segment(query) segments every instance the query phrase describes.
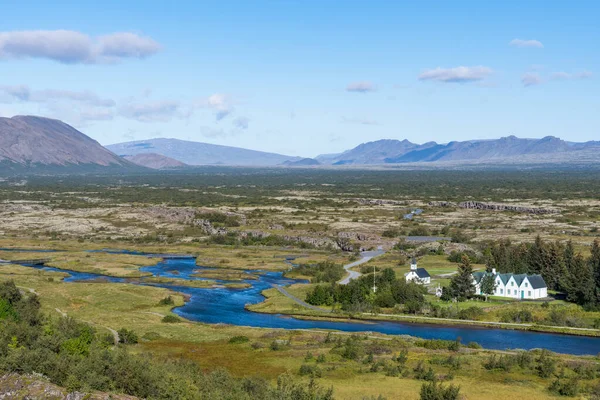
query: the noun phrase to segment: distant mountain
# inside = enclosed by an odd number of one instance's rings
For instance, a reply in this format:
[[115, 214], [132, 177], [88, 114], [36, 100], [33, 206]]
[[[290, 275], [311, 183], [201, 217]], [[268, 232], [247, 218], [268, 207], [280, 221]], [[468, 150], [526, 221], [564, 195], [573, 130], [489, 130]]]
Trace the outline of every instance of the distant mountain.
[[318, 156], [317, 160], [321, 162], [327, 162], [333, 165], [361, 164], [382, 164], [386, 158], [393, 157], [399, 154], [404, 154], [420, 146], [407, 140], [400, 141], [396, 140], [380, 140], [372, 142], [364, 143], [352, 149], [337, 155], [329, 156]]
[[99, 143], [65, 123], [54, 119], [32, 116], [16, 116], [11, 118], [0, 118], [0, 170], [14, 170], [41, 169], [48, 168], [54, 170], [58, 167], [78, 168], [84, 170], [105, 169], [109, 167], [116, 168], [139, 168], [133, 164], [119, 157], [103, 147]]
[[178, 169], [187, 167], [187, 164], [181, 162], [172, 158], [167, 157], [159, 154], [151, 153], [145, 153], [132, 156], [124, 156], [124, 158], [133, 163], [141, 166], [153, 169]]
[[305, 158], [295, 161], [286, 161], [280, 165], [285, 166], [296, 167], [307, 166], [316, 166], [321, 165], [321, 163], [315, 159], [311, 158]]
[[478, 140], [440, 144], [430, 142], [420, 145], [412, 143], [406, 140], [382, 140], [365, 143], [333, 157], [326, 158], [322, 156], [316, 157], [319, 161], [332, 165], [354, 165], [446, 162], [494, 161], [501, 164], [503, 160], [509, 161], [514, 164], [521, 158], [531, 161], [531, 155], [540, 155], [543, 160], [552, 161], [553, 157], [564, 162], [572, 157], [577, 162], [578, 151], [598, 149], [600, 158], [600, 142], [572, 143], [550, 136], [539, 139], [521, 139], [514, 136], [510, 136], [494, 140]]
[[296, 161], [301, 158], [234, 147], [173, 139], [159, 139], [120, 143], [107, 146], [108, 149], [121, 156], [133, 156], [141, 154], [153, 153], [165, 156], [179, 161], [189, 165], [224, 165], [247, 166], [276, 166], [288, 161]]

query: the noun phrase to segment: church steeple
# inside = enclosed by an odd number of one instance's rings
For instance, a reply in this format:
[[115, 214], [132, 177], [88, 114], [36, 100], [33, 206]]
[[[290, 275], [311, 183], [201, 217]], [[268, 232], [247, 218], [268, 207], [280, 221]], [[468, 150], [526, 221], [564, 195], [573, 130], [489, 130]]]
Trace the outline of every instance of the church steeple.
[[417, 270], [417, 261], [415, 257], [413, 257], [411, 261], [411, 270]]

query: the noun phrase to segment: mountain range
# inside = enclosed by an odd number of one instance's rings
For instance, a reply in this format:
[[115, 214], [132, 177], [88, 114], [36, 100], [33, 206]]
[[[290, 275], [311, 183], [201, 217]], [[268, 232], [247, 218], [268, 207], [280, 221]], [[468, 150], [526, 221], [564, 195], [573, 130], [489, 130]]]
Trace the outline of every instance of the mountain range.
[[115, 144], [107, 146], [109, 150], [123, 157], [149, 153], [159, 154], [179, 161], [191, 166], [204, 165], [262, 166], [273, 166], [282, 164], [287, 161], [297, 161], [302, 158], [234, 147], [174, 139], [160, 138]]
[[294, 168], [320, 168], [330, 166], [404, 166], [408, 168], [439, 168], [476, 165], [493, 166], [508, 165], [512, 166], [545, 164], [582, 165], [600, 165], [600, 141], [574, 143], [550, 136], [539, 139], [524, 139], [511, 136], [490, 140], [455, 141], [444, 144], [432, 142], [418, 144], [405, 140], [384, 139], [365, 143], [338, 154], [326, 154], [313, 158], [304, 158], [227, 146], [173, 139], [153, 139], [115, 144], [104, 147], [94, 140], [65, 123], [58, 120], [34, 116], [17, 116], [10, 118], [0, 118], [0, 171], [49, 171], [82, 172], [99, 170], [120, 172], [153, 169], [178, 169], [204, 165], [257, 166], [274, 166]]
[[335, 165], [360, 165], [455, 162], [467, 162], [480, 161], [501, 163], [505, 161], [518, 162], [520, 157], [524, 160], [529, 159], [531, 155], [539, 155], [541, 160], [546, 160], [550, 161], [557, 156], [563, 160], [572, 155], [574, 162], [582, 152], [598, 151], [600, 160], [600, 142], [596, 141], [581, 143], [572, 143], [550, 136], [539, 139], [523, 139], [511, 136], [493, 140], [456, 141], [445, 144], [430, 142], [419, 145], [406, 140], [381, 140], [365, 143], [339, 154], [319, 156], [315, 159], [324, 164]]

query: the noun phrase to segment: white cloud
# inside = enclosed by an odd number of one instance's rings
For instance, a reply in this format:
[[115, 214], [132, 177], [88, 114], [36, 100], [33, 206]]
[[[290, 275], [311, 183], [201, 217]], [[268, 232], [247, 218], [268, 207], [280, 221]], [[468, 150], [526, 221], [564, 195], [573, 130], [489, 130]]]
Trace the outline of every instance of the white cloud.
[[573, 75], [576, 79], [588, 79], [593, 77], [593, 73], [590, 71], [581, 71], [583, 72], [579, 72]]
[[481, 66], [466, 67], [465, 65], [453, 68], [442, 68], [440, 67], [433, 69], [426, 70], [419, 75], [419, 80], [429, 80], [447, 83], [460, 83], [480, 81], [484, 79], [493, 73], [492, 69], [487, 67]]
[[98, 121], [111, 120], [114, 118], [114, 114], [113, 110], [109, 109], [102, 109], [93, 108], [89, 109], [85, 109], [80, 112], [80, 118], [85, 121]]
[[236, 118], [233, 121], [234, 126], [240, 129], [246, 130], [249, 126], [249, 118], [241, 116]]
[[381, 125], [377, 121], [369, 119], [358, 118], [354, 117], [342, 117], [342, 122], [345, 123], [363, 125], [372, 125], [370, 126], [377, 125]]
[[509, 44], [510, 46], [524, 48], [542, 48], [544, 47], [542, 43], [540, 41], [531, 39], [529, 40], [517, 39], [513, 39]]
[[526, 73], [522, 76], [521, 80], [522, 84], [526, 87], [539, 85], [539, 84], [543, 83], [543, 80], [538, 73]]
[[16, 85], [12, 86], [0, 86], [0, 92], [3, 92], [11, 100], [28, 101], [30, 97], [31, 92], [28, 86], [24, 85]]
[[0, 59], [16, 59], [39, 58], [48, 59], [67, 64], [99, 64], [119, 62], [128, 58], [142, 59], [157, 53], [161, 48], [160, 44], [151, 38], [128, 32], [120, 32], [98, 37], [91, 37], [80, 32], [65, 30], [38, 30], [34, 31], [20, 31], [0, 32]]
[[556, 72], [551, 75], [550, 78], [554, 80], [566, 80], [571, 78], [571, 75], [565, 72]]
[[359, 82], [354, 82], [347, 85], [346, 90], [346, 91], [350, 92], [354, 92], [363, 93], [372, 92], [376, 90], [376, 88], [374, 84], [370, 82], [366, 81], [363, 81]]
[[553, 73], [550, 77], [550, 79], [555, 80], [569, 80], [588, 79], [593, 77], [593, 75], [591, 71], [584, 70], [576, 73], [570, 73], [564, 72], [562, 71]]
[[183, 118], [184, 116], [180, 110], [180, 104], [175, 101], [156, 101], [158, 102], [142, 103], [130, 103], [119, 107], [119, 115], [127, 118], [136, 120], [140, 122], [167, 122], [175, 118]]
[[227, 95], [219, 93], [216, 93], [206, 98], [196, 102], [195, 107], [213, 109], [216, 120], [219, 121], [223, 119], [229, 115], [234, 111], [233, 101], [231, 97]]
[[111, 107], [115, 106], [115, 101], [111, 99], [103, 98], [92, 92], [87, 90], [83, 91], [74, 91], [55, 89], [35, 90], [31, 90], [28, 86], [24, 85], [4, 86], [0, 85], [0, 91], [15, 100], [25, 102], [45, 103], [64, 100], [82, 103], [97, 107]]

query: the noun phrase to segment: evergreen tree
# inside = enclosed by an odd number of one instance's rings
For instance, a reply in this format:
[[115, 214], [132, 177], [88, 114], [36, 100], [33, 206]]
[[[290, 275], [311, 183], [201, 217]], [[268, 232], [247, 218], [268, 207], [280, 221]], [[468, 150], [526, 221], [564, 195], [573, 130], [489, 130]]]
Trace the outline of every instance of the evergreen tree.
[[527, 260], [528, 259], [529, 270], [528, 273], [535, 274], [541, 274], [544, 268], [545, 262], [545, 247], [544, 243], [538, 234], [533, 245], [529, 248]]
[[567, 296], [567, 300], [582, 305], [586, 305], [594, 302], [595, 298], [595, 284], [592, 269], [589, 264], [583, 258], [579, 253], [574, 257], [571, 268], [568, 272], [567, 270], [566, 279], [563, 281], [562, 286], [566, 292]]
[[573, 244], [571, 240], [569, 240], [566, 245], [564, 251], [564, 257], [565, 267], [568, 272], [572, 269], [575, 256], [575, 252]]
[[560, 290], [560, 281], [561, 277], [565, 276], [566, 271], [564, 259], [565, 250], [563, 250], [563, 246], [558, 242], [553, 243], [546, 244], [546, 250], [544, 254], [544, 265], [541, 274], [547, 284], [549, 289], [554, 290]]
[[453, 297], [459, 299], [457, 300], [462, 301], [473, 296], [475, 292], [475, 287], [473, 284], [473, 280], [472, 275], [473, 271], [470, 260], [468, 256], [463, 255], [461, 262], [458, 267], [458, 271], [452, 278], [450, 284], [450, 291]]
[[600, 242], [597, 238], [593, 243], [591, 250], [591, 255], [588, 260], [588, 264], [593, 273], [595, 284], [596, 301], [600, 303]]

